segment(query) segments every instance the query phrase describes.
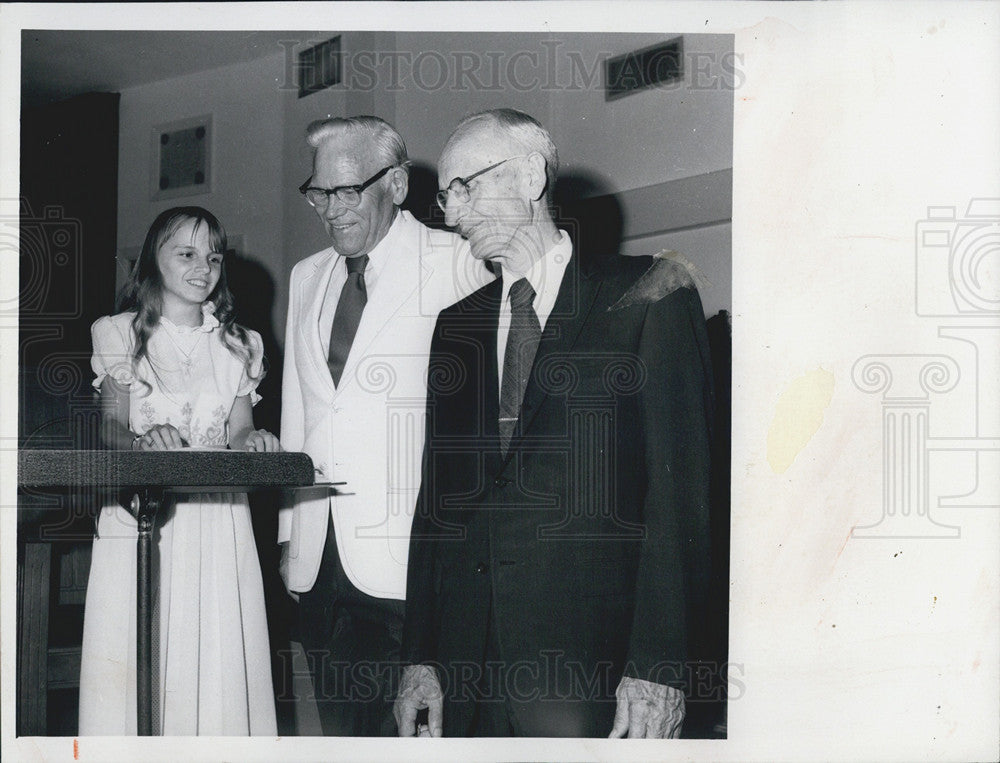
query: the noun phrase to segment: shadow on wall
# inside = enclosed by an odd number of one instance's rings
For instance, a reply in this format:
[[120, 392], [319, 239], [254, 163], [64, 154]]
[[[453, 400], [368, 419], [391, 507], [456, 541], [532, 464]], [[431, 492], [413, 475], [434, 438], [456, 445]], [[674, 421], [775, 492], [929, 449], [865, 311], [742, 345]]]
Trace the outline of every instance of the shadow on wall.
[[573, 240], [574, 248], [584, 269], [594, 268], [601, 259], [619, 253], [624, 225], [623, 207], [604, 179], [592, 173], [581, 171], [565, 174], [557, 179], [553, 197], [554, 208], [557, 225], [567, 231]]
[[445, 229], [444, 214], [436, 200], [436, 195], [439, 190], [436, 169], [431, 165], [415, 162], [410, 166], [409, 181], [409, 191], [402, 208], [410, 212], [414, 217], [430, 227], [441, 229]]
[[[283, 356], [272, 328], [272, 317], [275, 307], [275, 281], [266, 268], [249, 254], [231, 250], [226, 257], [227, 278], [235, 300], [236, 322], [260, 333], [264, 347], [266, 375], [257, 388], [262, 400], [254, 408], [254, 426], [279, 434]], [[275, 686], [283, 686], [286, 680], [282, 672], [284, 661], [279, 658], [278, 651], [286, 648], [290, 637], [289, 625], [295, 618], [293, 602], [286, 593], [278, 572], [280, 552], [277, 542], [277, 516], [282, 497], [278, 491], [257, 491], [250, 494], [251, 518], [263, 580], [271, 654], [272, 676]], [[288, 733], [295, 724], [288, 702], [277, 704], [279, 733]]]
[[254, 426], [277, 433], [280, 419], [280, 400], [282, 365], [283, 356], [272, 328], [272, 315], [275, 305], [275, 281], [267, 269], [251, 256], [239, 251], [232, 250], [227, 252], [226, 261], [227, 278], [234, 297], [236, 320], [240, 325], [258, 332], [263, 340], [266, 375], [258, 387], [258, 393], [263, 397], [254, 409]]

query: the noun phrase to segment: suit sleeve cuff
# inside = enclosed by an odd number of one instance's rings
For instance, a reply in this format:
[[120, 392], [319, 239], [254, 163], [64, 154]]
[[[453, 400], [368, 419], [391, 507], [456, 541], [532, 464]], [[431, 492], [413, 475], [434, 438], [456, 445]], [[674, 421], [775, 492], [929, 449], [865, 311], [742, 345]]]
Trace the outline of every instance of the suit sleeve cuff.
[[277, 540], [278, 544], [290, 541], [291, 537], [292, 516], [293, 510], [293, 506], [288, 506], [279, 510], [278, 517], [278, 527]]

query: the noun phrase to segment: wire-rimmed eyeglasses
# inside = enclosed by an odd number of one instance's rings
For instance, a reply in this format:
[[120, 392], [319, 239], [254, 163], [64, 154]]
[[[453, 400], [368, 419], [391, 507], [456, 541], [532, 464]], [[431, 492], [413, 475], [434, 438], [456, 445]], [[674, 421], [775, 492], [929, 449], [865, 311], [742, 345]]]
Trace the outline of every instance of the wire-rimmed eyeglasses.
[[331, 196], [335, 195], [341, 203], [347, 206], [354, 207], [360, 203], [363, 191], [383, 177], [387, 173], [397, 165], [391, 165], [384, 168], [364, 182], [360, 184], [341, 186], [329, 189], [308, 185], [312, 180], [312, 176], [299, 187], [299, 192], [303, 194], [310, 205], [318, 209], [323, 209], [327, 207]]
[[514, 159], [523, 158], [527, 155], [521, 155], [507, 158], [469, 175], [464, 178], [460, 177], [453, 178], [446, 189], [438, 191], [436, 197], [437, 203], [444, 212], [451, 194], [457, 201], [462, 204], [467, 203], [470, 199], [470, 181]]

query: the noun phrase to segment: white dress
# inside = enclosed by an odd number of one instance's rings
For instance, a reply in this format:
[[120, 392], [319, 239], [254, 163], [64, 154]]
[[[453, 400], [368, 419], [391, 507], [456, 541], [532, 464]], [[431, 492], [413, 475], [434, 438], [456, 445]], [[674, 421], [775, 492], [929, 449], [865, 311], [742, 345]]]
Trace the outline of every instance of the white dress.
[[[159, 510], [154, 531], [154, 618], [158, 610], [159, 632], [154, 641], [153, 732], [168, 735], [277, 735], [262, 580], [245, 493], [183, 494]], [[259, 399], [241, 361], [224, 346], [216, 317], [206, 310], [201, 328], [178, 327], [163, 317], [148, 341], [149, 356], [138, 365], [137, 376], [151, 385], [147, 387], [133, 377], [130, 364], [135, 339], [131, 326], [132, 312], [101, 318], [92, 326], [94, 383], [97, 389], [108, 374], [130, 389], [130, 429], [141, 434], [155, 424], [173, 423], [187, 442], [196, 447], [225, 447], [228, 442], [227, 420], [236, 397], [250, 394], [253, 404]], [[99, 514], [86, 600], [81, 665], [79, 733], [83, 735], [136, 735], [136, 521], [120, 506], [105, 505]], [[262, 345], [259, 335], [250, 331], [253, 376], [260, 376]]]

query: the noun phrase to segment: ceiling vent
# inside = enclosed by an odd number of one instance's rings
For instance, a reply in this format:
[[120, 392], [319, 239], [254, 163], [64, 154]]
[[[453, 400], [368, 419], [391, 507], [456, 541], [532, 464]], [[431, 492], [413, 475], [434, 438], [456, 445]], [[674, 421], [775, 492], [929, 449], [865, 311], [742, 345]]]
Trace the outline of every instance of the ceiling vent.
[[606, 100], [614, 100], [636, 92], [669, 83], [683, 78], [683, 59], [682, 38], [678, 37], [663, 43], [607, 59], [604, 67]]
[[299, 53], [298, 58], [298, 97], [300, 98], [342, 83], [341, 39], [339, 35]]

